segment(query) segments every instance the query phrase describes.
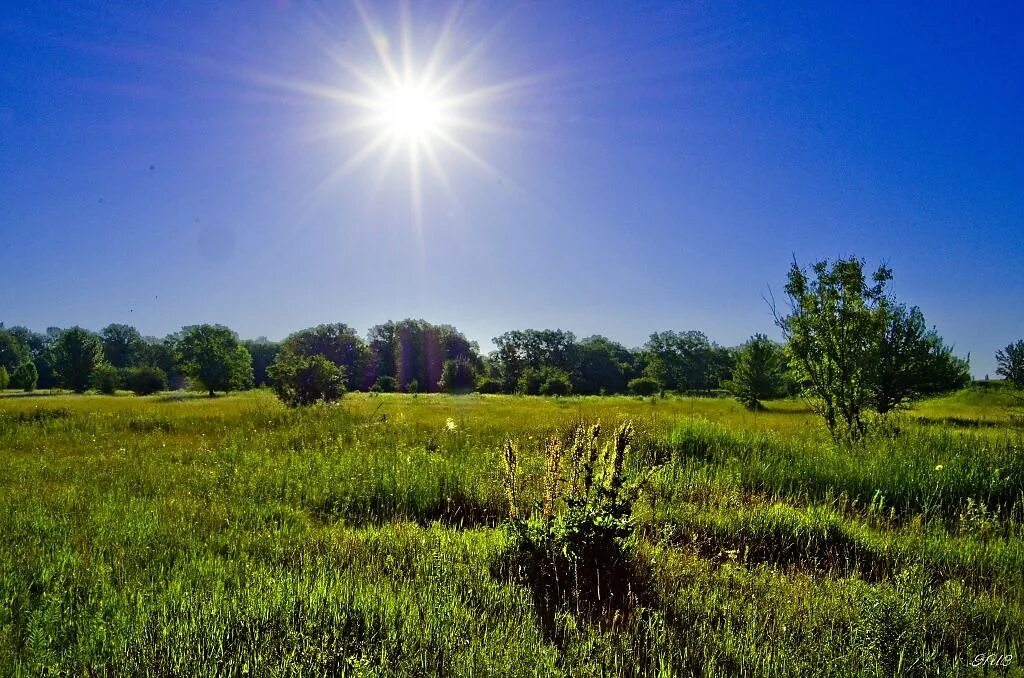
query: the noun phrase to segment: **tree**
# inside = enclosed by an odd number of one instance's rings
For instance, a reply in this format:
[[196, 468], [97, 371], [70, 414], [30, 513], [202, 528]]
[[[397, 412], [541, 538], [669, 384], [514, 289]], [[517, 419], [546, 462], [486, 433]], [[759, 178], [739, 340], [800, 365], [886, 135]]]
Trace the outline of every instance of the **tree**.
[[165, 336], [164, 340], [146, 336], [141, 353], [141, 366], [155, 368], [164, 373], [166, 380], [166, 386], [173, 390], [181, 389], [184, 385], [184, 376], [178, 363], [177, 343], [181, 340], [180, 333]]
[[476, 373], [474, 367], [467, 359], [447, 359], [443, 365], [441, 378], [439, 382], [439, 390], [450, 393], [468, 392], [474, 389], [476, 381]]
[[0, 328], [0, 366], [4, 367], [9, 374], [13, 372], [30, 357], [28, 346], [12, 331]]
[[184, 328], [182, 338], [177, 346], [178, 360], [183, 372], [204, 387], [208, 391], [209, 397], [213, 397], [216, 390], [228, 391], [245, 389], [252, 385], [252, 360], [248, 351], [239, 342], [236, 334], [228, 328], [218, 325], [205, 324]]
[[699, 331], [676, 332], [667, 331], [652, 334], [644, 348], [647, 355], [647, 376], [653, 377], [667, 389], [678, 391], [717, 389], [729, 373], [731, 366], [731, 357], [726, 349], [710, 341], [704, 333]]
[[0, 391], [7, 389], [10, 381], [10, 376], [4, 366], [0, 365]]
[[119, 369], [108, 363], [101, 363], [93, 369], [90, 379], [92, 386], [102, 394], [111, 395], [115, 393], [121, 382], [121, 375]]
[[98, 336], [78, 326], [63, 331], [54, 341], [51, 351], [54, 370], [62, 385], [78, 393], [83, 393], [89, 388], [91, 375], [95, 367], [101, 363], [103, 358], [102, 344]]
[[124, 371], [124, 381], [127, 388], [137, 395], [144, 396], [164, 390], [167, 385], [167, 376], [160, 368], [149, 366], [129, 368]]
[[928, 330], [922, 313], [918, 307], [909, 308], [890, 299], [878, 309], [883, 318], [883, 331], [878, 341], [876, 354], [872, 362], [871, 387], [873, 409], [883, 415], [910, 401], [929, 395], [954, 390], [966, 386], [970, 380], [968, 362], [954, 355], [951, 347], [945, 345], [935, 329]]
[[791, 361], [805, 387], [805, 393], [814, 408], [823, 418], [834, 439], [857, 440], [866, 433], [865, 411], [871, 406], [874, 396], [874, 371], [879, 352], [878, 340], [885, 332], [887, 313], [886, 285], [892, 278], [891, 270], [882, 264], [868, 282], [863, 270], [864, 262], [854, 257], [830, 263], [826, 260], [816, 263], [809, 274], [794, 261], [791, 266], [785, 291], [789, 299], [790, 311], [784, 318], [773, 310], [777, 323], [787, 338], [787, 348]]
[[397, 391], [397, 381], [393, 376], [383, 375], [379, 376], [370, 390], [375, 392], [391, 393]]
[[35, 391], [37, 386], [39, 377], [38, 372], [34, 363], [30, 361], [26, 361], [11, 375], [10, 382], [10, 387], [28, 392]]
[[562, 396], [567, 395], [572, 392], [572, 387], [568, 373], [558, 370], [551, 369], [544, 373], [544, 380], [540, 387], [539, 392], [540, 395], [554, 396]]
[[773, 342], [765, 334], [755, 334], [739, 351], [731, 380], [726, 382], [726, 387], [733, 396], [748, 409], [760, 409], [762, 400], [776, 398], [782, 394], [784, 382], [785, 358], [782, 347]]
[[628, 381], [628, 390], [635, 395], [642, 396], [650, 396], [660, 392], [663, 386], [655, 379], [651, 377], [639, 377]]
[[320, 324], [292, 334], [281, 343], [280, 353], [295, 356], [309, 357], [317, 355], [321, 356], [345, 370], [348, 390], [359, 390], [362, 386], [363, 375], [368, 362], [369, 353], [366, 345], [353, 329], [343, 323]]
[[100, 334], [105, 360], [111, 365], [118, 368], [123, 368], [136, 365], [140, 359], [144, 343], [140, 334], [136, 328], [125, 324], [110, 324], [101, 330]]
[[286, 352], [278, 355], [274, 362], [267, 370], [275, 392], [282, 401], [292, 407], [311, 404], [318, 401], [333, 401], [341, 398], [345, 391], [345, 370], [321, 355], [304, 356]]
[[577, 348], [578, 361], [577, 368], [573, 375], [573, 390], [578, 393], [587, 394], [607, 393], [612, 394], [625, 392], [628, 380], [635, 375], [634, 355], [622, 345], [602, 336], [593, 336], [581, 341]]
[[998, 367], [996, 373], [1002, 376], [1018, 388], [1024, 388], [1024, 338], [1008, 345], [1003, 349], [996, 352], [996, 358]]
[[263, 336], [255, 340], [247, 340], [243, 342], [252, 359], [254, 382], [256, 386], [265, 386], [270, 384], [267, 370], [274, 360], [280, 349], [280, 343], [270, 341]]

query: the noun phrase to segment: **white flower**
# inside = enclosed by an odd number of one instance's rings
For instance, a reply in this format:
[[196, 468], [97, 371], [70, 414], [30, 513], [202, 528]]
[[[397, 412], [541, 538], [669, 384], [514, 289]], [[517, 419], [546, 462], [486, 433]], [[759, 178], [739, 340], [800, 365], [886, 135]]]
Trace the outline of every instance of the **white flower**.
[[454, 419], [448, 416], [445, 423], [445, 428], [449, 431], [456, 431], [458, 427]]

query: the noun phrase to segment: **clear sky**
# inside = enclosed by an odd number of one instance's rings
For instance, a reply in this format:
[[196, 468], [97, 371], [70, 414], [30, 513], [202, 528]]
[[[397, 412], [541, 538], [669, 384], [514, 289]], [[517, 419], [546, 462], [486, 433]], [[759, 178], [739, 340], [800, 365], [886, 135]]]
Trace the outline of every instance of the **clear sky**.
[[[763, 294], [781, 289], [789, 262], [851, 254], [891, 263], [898, 297], [920, 307], [960, 353], [971, 352], [974, 374], [994, 373], [993, 351], [1024, 335], [1024, 11], [1018, 3], [799, 3], [480, 2], [455, 9], [440, 2], [367, 5], [320, 2], [182, 2], [4, 3], [0, 24], [0, 321], [34, 327], [133, 323], [145, 334], [162, 335], [188, 324], [220, 321], [247, 337], [277, 337], [320, 322], [343, 321], [363, 331], [376, 322], [412, 316], [455, 325], [489, 349], [490, 338], [508, 329], [558, 327], [639, 345], [656, 329], [699, 329], [726, 346], [773, 327]], [[380, 125], [358, 126], [390, 81], [380, 55], [420, 79], [437, 45], [434, 74], [451, 114], [442, 133], [412, 142], [394, 138], [362, 154], [381, 133]]]

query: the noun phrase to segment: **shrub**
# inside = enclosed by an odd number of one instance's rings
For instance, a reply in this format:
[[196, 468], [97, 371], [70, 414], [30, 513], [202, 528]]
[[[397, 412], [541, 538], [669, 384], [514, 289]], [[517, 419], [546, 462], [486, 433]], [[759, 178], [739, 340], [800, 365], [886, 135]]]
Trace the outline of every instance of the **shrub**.
[[577, 426], [567, 444], [555, 436], [546, 443], [546, 472], [543, 480], [544, 500], [528, 517], [519, 514], [519, 450], [512, 441], [506, 441], [503, 450], [506, 494], [509, 502], [510, 545], [501, 566], [528, 582], [543, 616], [550, 616], [555, 607], [575, 602], [576, 609], [605, 606], [617, 608], [634, 601], [639, 581], [634, 560], [635, 539], [631, 513], [638, 492], [657, 467], [653, 467], [640, 479], [627, 484], [624, 468], [634, 430], [630, 423], [620, 427], [602, 451], [599, 445], [600, 426]]
[[92, 372], [90, 378], [92, 386], [101, 393], [109, 395], [114, 394], [121, 383], [121, 375], [119, 370], [111, 364], [104, 363], [95, 367]]
[[521, 375], [518, 384], [517, 390], [520, 394], [529, 395], [539, 395], [543, 377], [541, 371], [535, 368], [527, 368]]
[[503, 390], [503, 385], [501, 380], [489, 377], [485, 377], [478, 380], [476, 388], [477, 391], [484, 394], [490, 394], [501, 393]]
[[18, 367], [10, 378], [10, 387], [29, 392], [34, 391], [38, 383], [38, 372], [34, 362], [27, 361]]
[[10, 378], [6, 368], [0, 364], [0, 390], [4, 390], [8, 388]]
[[379, 376], [370, 390], [374, 392], [380, 392], [391, 393], [397, 391], [397, 381], [393, 376]]
[[158, 392], [166, 389], [167, 383], [167, 378], [165, 373], [161, 369], [154, 367], [138, 367], [125, 370], [124, 375], [124, 382], [127, 388], [137, 395], [143, 396]]
[[539, 389], [540, 394], [545, 395], [558, 396], [567, 395], [571, 392], [572, 387], [567, 374], [564, 373], [560, 374], [549, 374]]
[[628, 381], [628, 390], [635, 395], [642, 396], [649, 396], [657, 394], [661, 389], [661, 384], [655, 379], [651, 377], [640, 377]]
[[267, 371], [276, 394], [286, 404], [292, 407], [311, 404], [318, 401], [334, 401], [340, 399], [345, 391], [345, 374], [343, 369], [324, 357], [319, 355], [303, 356], [286, 353], [280, 353]]
[[410, 380], [405, 388], [408, 393], [416, 394], [419, 390], [419, 385], [418, 380], [414, 379]]

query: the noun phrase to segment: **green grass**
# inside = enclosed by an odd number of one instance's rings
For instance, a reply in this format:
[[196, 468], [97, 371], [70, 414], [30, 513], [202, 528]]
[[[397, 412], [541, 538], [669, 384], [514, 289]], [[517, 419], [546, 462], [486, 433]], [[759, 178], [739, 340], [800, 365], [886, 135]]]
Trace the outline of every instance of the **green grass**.
[[[177, 394], [150, 396], [0, 395], [0, 673], [20, 675], [872, 675], [974, 675], [968, 664], [980, 653], [1014, 654], [1008, 673], [1020, 670], [1024, 639], [1024, 436], [1021, 405], [1002, 389], [975, 389], [918, 405], [889, 430], [852, 449], [837, 448], [800, 402], [777, 402], [755, 415], [729, 401], [709, 399], [521, 398], [505, 396], [349, 395], [340, 404], [287, 411], [266, 391], [209, 399]], [[626, 467], [630, 474], [665, 459], [635, 507], [638, 566], [651, 586], [641, 604], [602, 620], [559, 611], [556, 634], [546, 633], [529, 590], [498, 568], [509, 543], [499, 446], [508, 435], [520, 440], [524, 511], [542, 497], [543, 438], [582, 419], [611, 425], [630, 418], [641, 432]]]

